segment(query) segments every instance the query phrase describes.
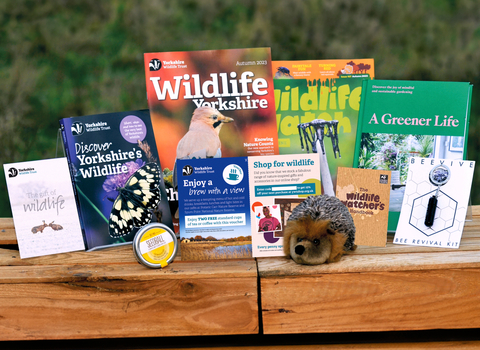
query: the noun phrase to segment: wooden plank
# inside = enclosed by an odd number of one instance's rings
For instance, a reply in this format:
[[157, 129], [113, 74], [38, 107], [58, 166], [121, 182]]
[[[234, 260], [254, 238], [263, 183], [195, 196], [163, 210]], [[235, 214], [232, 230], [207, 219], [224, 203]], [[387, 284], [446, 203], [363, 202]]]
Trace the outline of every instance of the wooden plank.
[[160, 270], [149, 269], [137, 263], [110, 264], [5, 266], [0, 267], [0, 340], [67, 339], [125, 337], [179, 336], [190, 335], [255, 334], [259, 332], [256, 264], [253, 259], [207, 262], [175, 262]]
[[261, 282], [263, 326], [265, 334], [306, 333], [349, 332], [370, 332], [407, 330], [480, 328], [480, 269], [459, 269], [454, 270], [401, 271], [391, 272], [324, 274], [307, 277], [262, 278]]
[[68, 265], [95, 264], [130, 263], [135, 262], [132, 245], [124, 245], [122, 246], [112, 247], [100, 250], [88, 252], [83, 251], [58, 254], [44, 256], [25, 259], [21, 259], [17, 249], [0, 249], [0, 266], [19, 266], [42, 265]]
[[14, 228], [13, 219], [11, 218], [0, 218], [0, 245], [10, 245], [17, 244], [17, 241]]
[[19, 266], [0, 267], [0, 287], [5, 284], [74, 282], [83, 281], [92, 282], [109, 280], [140, 281], [146, 281], [161, 278], [173, 279], [192, 278], [213, 278], [218, 279], [239, 277], [237, 278], [256, 279], [257, 275], [255, 262], [252, 258], [243, 260], [231, 260], [200, 262], [174, 262], [165, 268], [161, 269], [149, 269], [137, 263], [129, 264], [107, 264], [73, 265]]
[[421, 252], [417, 253], [387, 254], [350, 254], [345, 256], [338, 262], [330, 264], [314, 265], [315, 266], [297, 264], [290, 259], [284, 258], [258, 258], [258, 266], [260, 278], [291, 276], [316, 276], [326, 274], [359, 273], [372, 272], [386, 272], [412, 270], [437, 270], [455, 268], [455, 269], [466, 268], [480, 268], [480, 254], [476, 251], [452, 251], [448, 252], [431, 252], [427, 253]]
[[136, 262], [131, 245], [118, 246], [91, 252], [75, 252], [25, 259], [19, 259], [12, 219], [0, 219], [0, 310], [0, 340], [84, 339], [164, 336], [254, 334], [259, 333], [257, 278], [256, 263], [254, 259], [233, 260], [220, 260], [204, 262], [181, 262], [178, 258], [164, 269], [149, 269]]
[[6, 284], [0, 285], [0, 340], [78, 339], [91, 338], [177, 336], [235, 334], [254, 334], [259, 332], [257, 300], [256, 278], [199, 278], [167, 279], [160, 276], [156, 279], [124, 280], [113, 278], [94, 281], [89, 280], [52, 283]]
[[[447, 342], [421, 342], [395, 343], [381, 343], [355, 344], [325, 344], [289, 345], [260, 345], [238, 346], [225, 346], [215, 347], [216, 350], [247, 350], [251, 349], [266, 350], [316, 350], [320, 349], [325, 350], [352, 350], [356, 349], [361, 350], [365, 350], [369, 349], [376, 350], [404, 350], [420, 350], [443, 349], [468, 350], [480, 348], [480, 341], [449, 341]], [[204, 350], [206, 347], [181, 347], [185, 350]], [[166, 348], [158, 348], [158, 350], [168, 350], [179, 349], [170, 347]]]
[[479, 207], [473, 207], [473, 221], [466, 223], [460, 249], [442, 249], [391, 244], [391, 236], [385, 248], [360, 247], [336, 263], [313, 266], [299, 265], [285, 258], [258, 259], [257, 263], [260, 277], [263, 327], [266, 334], [298, 333], [367, 332], [409, 330], [480, 328], [480, 229]]

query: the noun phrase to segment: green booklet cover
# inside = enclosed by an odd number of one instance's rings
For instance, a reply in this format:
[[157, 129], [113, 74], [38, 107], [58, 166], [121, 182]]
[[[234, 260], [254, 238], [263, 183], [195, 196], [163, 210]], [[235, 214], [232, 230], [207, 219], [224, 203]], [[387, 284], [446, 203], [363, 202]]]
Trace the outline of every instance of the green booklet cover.
[[472, 85], [467, 82], [399, 81], [401, 80], [365, 80], [363, 83], [353, 167], [371, 169], [384, 169], [392, 171], [388, 231], [395, 231], [397, 226], [403, 199], [408, 170], [408, 157], [416, 157], [453, 159], [466, 159], [466, 152], [471, 100]]
[[374, 79], [374, 59], [342, 59], [283, 61], [273, 61], [272, 65], [274, 77], [275, 103], [278, 132], [279, 154], [295, 154], [316, 153], [320, 162], [322, 189], [322, 193], [334, 196], [337, 178], [338, 167], [352, 167], [359, 110], [362, 85], [362, 81]]

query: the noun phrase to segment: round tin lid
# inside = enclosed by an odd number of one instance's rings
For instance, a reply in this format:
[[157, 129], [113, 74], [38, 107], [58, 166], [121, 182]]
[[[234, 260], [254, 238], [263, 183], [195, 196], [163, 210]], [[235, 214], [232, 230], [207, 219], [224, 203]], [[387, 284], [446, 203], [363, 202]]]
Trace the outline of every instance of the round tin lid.
[[159, 223], [150, 223], [141, 228], [136, 234], [133, 241], [133, 246], [134, 254], [138, 262], [150, 268], [159, 268], [167, 266], [171, 262], [173, 261], [177, 253], [178, 247], [177, 239], [173, 231], [166, 225]]

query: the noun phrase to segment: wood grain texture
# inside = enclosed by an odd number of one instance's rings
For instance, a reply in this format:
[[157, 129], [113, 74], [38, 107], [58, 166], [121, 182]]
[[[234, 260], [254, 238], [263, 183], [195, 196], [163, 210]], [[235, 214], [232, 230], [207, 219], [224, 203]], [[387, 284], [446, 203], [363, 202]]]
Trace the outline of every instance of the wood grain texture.
[[231, 261], [199, 262], [175, 262], [162, 269], [149, 269], [137, 263], [129, 264], [120, 264], [58, 265], [20, 266], [0, 267], [0, 287], [5, 284], [32, 283], [50, 283], [76, 281], [84, 281], [91, 282], [102, 281], [110, 279], [114, 280], [133, 281], [143, 281], [154, 280], [160, 278], [170, 279], [199, 278], [211, 278], [216, 279], [239, 278], [256, 280], [257, 276], [255, 260], [229, 260]]
[[[450, 341], [448, 342], [432, 342], [416, 343], [412, 342], [398, 343], [386, 343], [350, 344], [334, 344], [302, 345], [284, 345], [234, 346], [227, 346], [215, 347], [216, 350], [248, 350], [252, 349], [265, 350], [346, 350], [351, 350], [355, 349], [362, 350], [413, 350], [449, 349], [460, 350], [480, 349], [480, 342], [476, 341], [467, 341], [463, 342], [459, 341]], [[193, 347], [181, 348], [185, 350], [204, 350], [206, 347]], [[157, 349], [168, 350], [172, 350], [176, 348], [162, 348]]]
[[84, 339], [211, 335], [258, 334], [259, 330], [256, 263], [254, 259], [187, 262], [176, 260], [163, 269], [149, 269], [136, 262], [131, 245], [118, 246], [91, 252], [75, 252], [25, 259], [20, 259], [19, 254], [10, 237], [14, 223], [3, 218], [0, 222], [2, 248], [0, 248], [0, 341], [10, 340]]
[[18, 242], [17, 241], [14, 228], [13, 219], [14, 218], [0, 218], [0, 245], [6, 245], [15, 244]]
[[298, 265], [290, 259], [282, 258], [258, 259], [257, 263], [260, 277], [263, 327], [266, 334], [349, 332], [365, 332], [410, 330], [480, 328], [480, 220], [478, 207], [473, 207], [473, 220], [466, 223], [460, 249], [439, 249], [435, 248], [393, 245], [390, 239], [385, 248], [360, 247], [336, 263], [313, 266]]
[[78, 339], [89, 338], [182, 336], [187, 335], [253, 334], [259, 331], [256, 286], [256, 278], [189, 278], [179, 279], [121, 280], [114, 276], [103, 280], [92, 281], [88, 280], [80, 281], [76, 280], [52, 283], [21, 283], [0, 285], [0, 340]]
[[467, 269], [463, 270], [449, 270], [328, 274], [306, 277], [282, 278], [269, 278], [261, 280], [263, 325], [265, 334], [348, 332], [365, 332], [438, 329], [480, 328], [480, 269]]
[[[264, 334], [292, 334], [474, 328], [480, 328], [480, 206], [472, 207], [473, 220], [466, 223], [459, 250], [394, 245], [389, 234], [387, 247], [378, 248], [362, 246], [336, 263], [316, 266], [302, 266], [284, 258], [269, 258], [200, 262], [176, 261], [163, 269], [153, 271], [135, 262], [131, 246], [120, 246], [92, 252], [75, 252], [28, 259], [19, 259], [12, 219], [0, 219], [0, 340], [83, 339], [258, 334], [260, 330], [258, 312], [261, 308]], [[444, 342], [436, 348], [468, 349], [480, 343]], [[400, 349], [423, 349], [423, 344], [405, 342]], [[390, 344], [367, 344], [365, 348], [391, 349]], [[362, 348], [363, 344], [331, 346], [331, 349]], [[260, 284], [261, 298], [257, 295]]]

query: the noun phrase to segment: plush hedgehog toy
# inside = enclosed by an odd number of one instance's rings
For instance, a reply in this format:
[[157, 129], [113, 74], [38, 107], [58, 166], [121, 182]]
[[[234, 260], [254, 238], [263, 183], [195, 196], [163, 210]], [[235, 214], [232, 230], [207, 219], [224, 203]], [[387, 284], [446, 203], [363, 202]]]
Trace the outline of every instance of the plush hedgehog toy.
[[345, 205], [336, 197], [324, 195], [310, 196], [294, 208], [288, 220], [285, 228], [284, 243], [284, 251], [287, 257], [291, 257], [296, 263], [303, 264], [314, 265], [339, 261], [340, 259], [347, 251], [357, 249], [354, 244], [355, 230], [353, 219]]

